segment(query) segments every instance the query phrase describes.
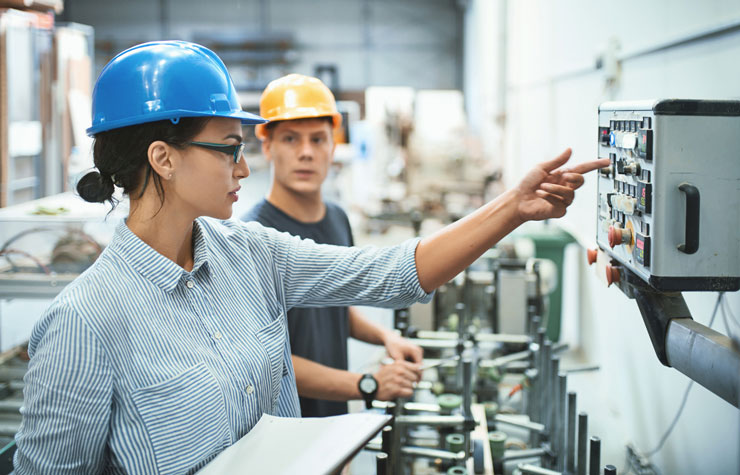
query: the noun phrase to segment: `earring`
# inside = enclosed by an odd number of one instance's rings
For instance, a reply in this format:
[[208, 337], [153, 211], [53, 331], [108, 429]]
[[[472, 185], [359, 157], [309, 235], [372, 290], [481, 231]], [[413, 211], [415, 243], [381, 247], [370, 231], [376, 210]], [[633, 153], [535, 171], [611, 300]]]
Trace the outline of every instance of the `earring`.
[[171, 173], [168, 175], [168, 179], [171, 179], [172, 178], [172, 174]]

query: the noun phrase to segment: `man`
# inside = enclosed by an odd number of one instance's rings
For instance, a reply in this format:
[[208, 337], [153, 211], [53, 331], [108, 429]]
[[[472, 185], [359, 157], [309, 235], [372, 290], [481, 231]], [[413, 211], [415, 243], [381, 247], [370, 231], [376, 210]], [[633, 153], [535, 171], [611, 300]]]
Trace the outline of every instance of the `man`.
[[[262, 152], [272, 168], [272, 182], [266, 198], [253, 207], [243, 218], [321, 243], [348, 246], [354, 245], [347, 215], [337, 205], [323, 201], [321, 187], [332, 163], [335, 146], [333, 133], [341, 124], [342, 117], [337, 110], [335, 100], [330, 90], [318, 79], [296, 74], [291, 74], [271, 82], [261, 96], [260, 115], [270, 122], [256, 126], [255, 133], [262, 142]], [[386, 400], [411, 396], [413, 383], [419, 380], [422, 349], [386, 329], [371, 322], [354, 307], [296, 308], [288, 312], [289, 335], [302, 413], [303, 417], [319, 417], [347, 413], [347, 399], [364, 399], [368, 407], [373, 399]], [[347, 372], [347, 340], [349, 336], [370, 343], [383, 345], [394, 362], [383, 366], [373, 375]]]

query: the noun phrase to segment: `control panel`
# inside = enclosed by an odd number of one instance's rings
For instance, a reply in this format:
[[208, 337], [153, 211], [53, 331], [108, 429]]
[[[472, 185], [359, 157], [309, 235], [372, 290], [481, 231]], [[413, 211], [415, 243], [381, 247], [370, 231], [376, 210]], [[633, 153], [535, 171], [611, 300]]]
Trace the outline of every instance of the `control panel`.
[[[608, 102], [600, 104], [598, 118], [598, 157], [610, 159], [611, 165], [598, 171], [597, 244], [619, 265], [626, 267], [655, 289], [663, 291], [717, 290], [740, 290], [740, 101], [710, 101], [665, 99], [652, 101]], [[613, 278], [614, 269], [607, 269], [608, 277]]]

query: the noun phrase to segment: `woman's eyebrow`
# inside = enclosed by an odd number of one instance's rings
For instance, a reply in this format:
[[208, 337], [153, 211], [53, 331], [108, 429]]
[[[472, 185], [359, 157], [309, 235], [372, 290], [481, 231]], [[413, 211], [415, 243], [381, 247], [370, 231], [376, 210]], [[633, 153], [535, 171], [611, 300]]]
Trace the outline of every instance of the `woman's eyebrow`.
[[232, 138], [236, 140], [241, 143], [243, 141], [243, 137], [241, 135], [237, 134], [229, 134], [223, 138], [226, 139]]

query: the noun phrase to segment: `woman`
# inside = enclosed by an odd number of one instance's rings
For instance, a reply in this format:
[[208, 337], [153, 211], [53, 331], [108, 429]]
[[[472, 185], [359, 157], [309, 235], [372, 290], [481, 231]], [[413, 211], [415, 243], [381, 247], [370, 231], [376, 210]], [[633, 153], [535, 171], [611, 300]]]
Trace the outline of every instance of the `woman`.
[[286, 338], [285, 312], [293, 306], [370, 304], [397, 307], [428, 300], [432, 291], [458, 273], [523, 221], [563, 216], [586, 172], [608, 164], [608, 159], [557, 171], [569, 158], [570, 150], [532, 170], [518, 187], [433, 236], [384, 249], [332, 247], [301, 240], [252, 223], [227, 222], [242, 179], [250, 175], [242, 153], [242, 124], [261, 123], [261, 118], [241, 111], [231, 79], [219, 58], [204, 47], [184, 42], [157, 42], [136, 46], [115, 57], [102, 71], [93, 94], [93, 125], [87, 132], [95, 137], [94, 156], [96, 169], [81, 179], [77, 191], [89, 202], [111, 201], [115, 184], [130, 198], [130, 213], [96, 263], [60, 293], [34, 329], [28, 346], [31, 359], [25, 381], [23, 423], [18, 433], [15, 465], [17, 473], [185, 473], [197, 470], [249, 431], [264, 413], [286, 416], [299, 416], [294, 374]]

